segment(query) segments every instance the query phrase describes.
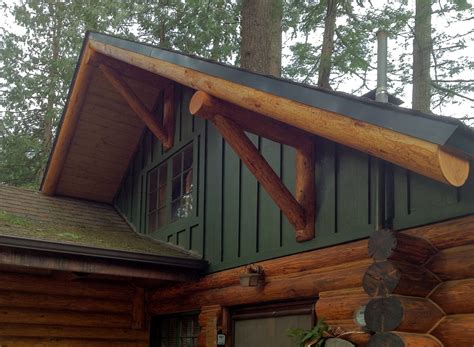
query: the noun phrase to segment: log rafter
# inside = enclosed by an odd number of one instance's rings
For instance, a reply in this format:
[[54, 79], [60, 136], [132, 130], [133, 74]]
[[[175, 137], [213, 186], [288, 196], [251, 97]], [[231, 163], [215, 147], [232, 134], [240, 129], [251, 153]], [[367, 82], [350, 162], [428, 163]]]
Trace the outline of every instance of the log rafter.
[[104, 64], [100, 64], [99, 68], [108, 80], [121, 95], [130, 107], [135, 113], [144, 123], [147, 127], [158, 139], [163, 145], [166, 151], [173, 146], [174, 122], [174, 94], [172, 86], [165, 89], [164, 124], [161, 124], [145, 105], [121, 76], [112, 68]]
[[[301, 242], [313, 239], [315, 232], [315, 212], [314, 143], [311, 135], [299, 130], [267, 118], [254, 112], [248, 111], [212, 97], [206, 93], [199, 91], [192, 96], [189, 107], [191, 113], [206, 119], [210, 120], [248, 168], [294, 227], [297, 241]], [[248, 131], [275, 141], [295, 147], [296, 151], [296, 193], [294, 197], [245, 133], [244, 131]]]

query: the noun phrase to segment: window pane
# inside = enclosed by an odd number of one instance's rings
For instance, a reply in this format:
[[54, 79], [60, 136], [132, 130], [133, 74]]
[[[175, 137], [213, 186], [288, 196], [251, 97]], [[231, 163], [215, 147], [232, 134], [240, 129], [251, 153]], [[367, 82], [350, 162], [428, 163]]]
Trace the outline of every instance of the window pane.
[[167, 175], [167, 165], [165, 162], [160, 168], [159, 182], [160, 186], [166, 185]]
[[193, 147], [194, 146], [190, 145], [184, 149], [184, 165], [183, 170], [187, 170], [188, 169], [192, 166], [193, 160]]
[[157, 206], [157, 196], [156, 192], [150, 192], [149, 196], [148, 207], [148, 212], [150, 212], [156, 210]]
[[160, 208], [162, 209], [158, 210], [158, 228], [159, 228], [166, 225], [167, 223], [167, 218], [166, 209], [164, 208]]
[[159, 188], [159, 203], [158, 207], [160, 208], [166, 205], [166, 185]]
[[182, 170], [181, 167], [182, 153], [180, 153], [174, 157], [173, 160], [173, 177], [175, 177], [180, 174]]
[[177, 199], [181, 196], [181, 176], [177, 176], [179, 177], [173, 179], [172, 184], [172, 199], [173, 201]]
[[181, 201], [179, 200], [177, 200], [172, 203], [172, 219], [173, 221], [177, 220], [180, 216], [180, 211]]
[[149, 214], [148, 223], [148, 232], [152, 232], [156, 230], [156, 221], [157, 213], [155, 212], [153, 212]]
[[149, 191], [152, 192], [156, 191], [157, 187], [157, 171], [155, 168], [154, 170], [150, 172], [149, 177]]

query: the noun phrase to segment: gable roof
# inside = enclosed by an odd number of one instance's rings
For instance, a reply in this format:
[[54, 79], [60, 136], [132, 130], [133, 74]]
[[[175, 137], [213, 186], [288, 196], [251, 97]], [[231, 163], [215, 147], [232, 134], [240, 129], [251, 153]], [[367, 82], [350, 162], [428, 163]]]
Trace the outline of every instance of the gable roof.
[[[435, 144], [431, 149], [432, 158], [425, 160], [431, 164], [434, 157], [436, 174], [430, 174], [431, 166], [424, 175], [456, 185], [466, 179], [469, 166], [466, 162], [456, 161], [457, 177], [447, 179], [440, 160], [449, 161], [439, 157], [437, 146], [448, 152], [464, 158], [474, 158], [474, 132], [460, 121], [449, 117], [435, 116], [339, 92], [335, 92], [275, 77], [262, 75], [224, 64], [107, 35], [89, 32], [86, 37], [68, 99], [41, 188], [45, 193], [76, 197], [111, 203], [132, 158], [144, 129], [144, 123], [136, 117], [130, 107], [108, 82], [97, 66], [103, 63], [113, 66], [149, 110], [155, 110], [161, 91], [174, 80], [196, 89], [206, 83], [206, 75], [216, 81], [225, 81], [240, 89], [240, 100], [245, 99], [245, 94], [253, 92], [276, 97], [295, 109], [291, 116], [295, 122], [286, 124], [304, 129], [309, 125], [308, 120], [298, 119], [301, 107], [309, 107], [316, 114], [322, 110], [326, 119], [334, 119], [331, 132], [338, 132], [340, 116], [352, 122], [350, 132], [364, 124], [402, 135], [407, 139], [420, 140], [422, 152], [426, 143]], [[249, 106], [251, 110], [269, 117], [268, 110], [276, 107], [274, 100], [263, 99]], [[388, 152], [394, 153], [401, 152], [394, 139], [391, 147], [367, 153], [386, 159], [384, 155]], [[420, 165], [416, 162], [427, 157], [423, 154], [415, 158], [408, 153], [412, 165], [409, 169], [417, 169]], [[224, 95], [209, 85], [207, 92], [214, 90], [217, 98]], [[160, 74], [167, 66], [170, 70], [167, 75]], [[352, 147], [360, 150], [357, 143], [352, 139]], [[200, 74], [193, 77], [194, 71]], [[330, 140], [337, 140], [327, 135]], [[311, 131], [321, 136], [317, 131]]]
[[191, 269], [203, 269], [204, 263], [199, 255], [166, 243], [140, 235], [134, 231], [130, 227], [112, 206], [105, 204], [60, 197], [49, 197], [39, 192], [19, 188], [0, 185], [0, 246], [4, 246], [35, 250], [119, 260], [158, 265], [172, 266]]
[[359, 97], [346, 93], [327, 90], [311, 85], [295, 82], [287, 79], [251, 72], [247, 70], [191, 55], [182, 53], [95, 32], [89, 32], [86, 39], [107, 44], [146, 56], [158, 59], [230, 81], [304, 104], [346, 116], [440, 145], [452, 147], [453, 150], [463, 152], [474, 158], [474, 130], [455, 118], [427, 114], [411, 109], [399, 107], [391, 104], [378, 102], [367, 97]]

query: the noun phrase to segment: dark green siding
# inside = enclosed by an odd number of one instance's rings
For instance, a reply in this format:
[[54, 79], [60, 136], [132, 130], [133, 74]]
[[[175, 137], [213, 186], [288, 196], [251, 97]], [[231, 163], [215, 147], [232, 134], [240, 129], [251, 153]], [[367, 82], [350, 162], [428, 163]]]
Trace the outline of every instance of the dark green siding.
[[[316, 239], [301, 244], [295, 241], [294, 230], [267, 194], [212, 125], [190, 115], [188, 111], [188, 103], [193, 91], [184, 88], [177, 110], [176, 142], [173, 150], [164, 153], [162, 148], [149, 133], [145, 134], [116, 199], [117, 205], [131, 223], [141, 232], [145, 232], [146, 186], [146, 173], [164, 161], [193, 140], [194, 145], [196, 169], [194, 177], [195, 195], [195, 215], [170, 225], [150, 235], [199, 252], [211, 263], [210, 272], [256, 261], [327, 246], [367, 237], [374, 228], [375, 166], [376, 161], [367, 155], [323, 139], [317, 139], [316, 180], [317, 190], [316, 195], [317, 207]], [[395, 191], [395, 215], [394, 224], [397, 229], [433, 222], [471, 213], [474, 209], [473, 179], [461, 189], [452, 188], [395, 167], [394, 179]], [[295, 153], [293, 149], [254, 135], [249, 136], [290, 190], [294, 191], [295, 177]]]

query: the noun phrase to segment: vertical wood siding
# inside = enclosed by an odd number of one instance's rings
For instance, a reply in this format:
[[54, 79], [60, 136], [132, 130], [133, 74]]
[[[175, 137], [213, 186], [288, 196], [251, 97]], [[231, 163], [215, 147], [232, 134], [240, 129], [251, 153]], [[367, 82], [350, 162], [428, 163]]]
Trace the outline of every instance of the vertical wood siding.
[[[301, 244], [295, 241], [294, 230], [262, 187], [212, 125], [190, 115], [188, 111], [189, 100], [194, 91], [183, 88], [177, 109], [176, 143], [171, 151], [164, 153], [160, 144], [156, 142], [150, 133], [145, 133], [141, 145], [117, 195], [116, 204], [138, 231], [145, 232], [146, 189], [146, 173], [193, 140], [195, 151], [195, 174], [193, 178], [196, 189], [195, 216], [174, 223], [156, 232], [152, 236], [199, 252], [211, 263], [210, 271], [215, 271], [257, 261], [323, 247], [367, 237], [374, 228], [375, 162], [370, 156], [324, 139], [316, 139], [316, 198], [317, 204], [316, 239]], [[416, 175], [400, 168], [395, 168], [395, 227], [399, 229], [441, 220], [474, 212], [473, 180], [460, 189], [453, 188]], [[291, 148], [254, 135], [249, 136], [272, 167], [280, 176], [288, 188], [293, 192], [295, 183], [295, 151]]]

